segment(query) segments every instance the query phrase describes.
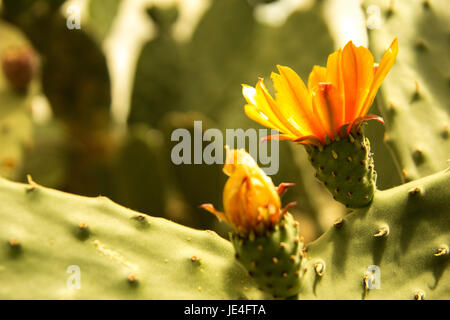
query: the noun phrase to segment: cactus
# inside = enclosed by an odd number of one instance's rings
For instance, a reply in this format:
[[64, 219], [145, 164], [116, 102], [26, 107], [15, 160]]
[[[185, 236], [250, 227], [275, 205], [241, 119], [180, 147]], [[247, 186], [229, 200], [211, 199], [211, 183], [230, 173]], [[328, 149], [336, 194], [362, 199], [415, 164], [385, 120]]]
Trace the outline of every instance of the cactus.
[[[97, 298], [114, 299], [264, 299], [270, 297], [258, 290], [255, 283], [235, 259], [232, 244], [210, 231], [198, 231], [172, 223], [164, 219], [147, 216], [116, 205], [106, 198], [87, 198], [66, 194], [39, 186], [31, 180], [28, 185], [13, 183], [0, 178], [0, 201], [5, 204], [0, 208], [0, 283], [0, 299], [93, 299]], [[449, 227], [447, 220], [450, 176], [447, 170], [386, 191], [377, 191], [370, 207], [358, 209], [340, 221], [321, 237], [306, 247], [306, 257], [302, 261], [302, 277], [299, 299], [414, 299], [421, 296], [427, 299], [449, 299], [448, 251]], [[81, 269], [81, 290], [71, 289], [65, 286], [70, 275], [65, 271], [74, 264]], [[381, 272], [381, 289], [366, 290], [372, 275], [364, 273], [370, 265], [379, 265]]]
[[418, 0], [411, 1], [405, 0], [388, 1], [366, 0], [363, 5], [366, 10], [371, 4], [380, 7], [381, 17], [380, 28], [369, 29], [370, 46], [377, 57], [385, 50], [386, 42], [395, 35], [399, 40], [399, 52], [398, 63], [393, 69], [382, 90], [378, 105], [387, 124], [385, 139], [395, 158], [403, 181], [410, 181], [430, 174], [445, 168], [450, 148], [449, 129], [448, 79], [448, 54], [449, 49], [448, 34], [448, 27], [449, 13], [447, 0], [426, 1]]
[[[117, 205], [104, 197], [88, 198], [70, 195], [38, 186], [31, 179], [28, 185], [14, 183], [0, 179], [0, 198], [3, 205], [0, 210], [1, 229], [0, 234], [0, 299], [212, 299], [260, 299], [265, 297], [255, 286], [242, 267], [234, 260], [232, 245], [211, 231], [197, 231], [165, 220], [144, 215]], [[66, 272], [70, 266], [79, 266], [81, 274], [81, 290], [72, 289], [66, 285], [72, 274]]]
[[[448, 206], [450, 178], [450, 171], [446, 170], [430, 176], [384, 191], [377, 191], [370, 207], [356, 210], [345, 218], [336, 222], [333, 228], [307, 247], [308, 270], [304, 280], [303, 290], [300, 294], [300, 299], [417, 299], [418, 293], [423, 293], [426, 299], [450, 299], [450, 275], [448, 271], [448, 253], [444, 253], [448, 245], [450, 226], [448, 220], [449, 210]], [[375, 289], [376, 280], [372, 280], [373, 274], [366, 270], [373, 265], [378, 266], [380, 271], [380, 289]], [[322, 264], [323, 275], [317, 273], [317, 264]], [[367, 288], [372, 281], [373, 289]]]

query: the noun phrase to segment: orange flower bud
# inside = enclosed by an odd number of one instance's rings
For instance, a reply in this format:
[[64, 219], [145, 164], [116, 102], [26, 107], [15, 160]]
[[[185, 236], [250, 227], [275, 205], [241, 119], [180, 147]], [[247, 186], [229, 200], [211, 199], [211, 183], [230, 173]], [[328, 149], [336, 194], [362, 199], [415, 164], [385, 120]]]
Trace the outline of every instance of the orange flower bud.
[[[227, 149], [227, 158], [223, 170], [229, 177], [224, 188], [223, 197], [224, 213], [216, 210], [211, 204], [204, 204], [201, 207], [214, 214], [222, 221], [226, 222], [239, 232], [248, 233], [252, 231], [259, 233], [269, 229], [280, 219], [285, 211], [281, 207], [280, 197], [276, 188], [272, 181], [257, 164], [253, 158], [243, 149], [235, 150], [231, 150]], [[282, 190], [285, 189], [283, 184]]]

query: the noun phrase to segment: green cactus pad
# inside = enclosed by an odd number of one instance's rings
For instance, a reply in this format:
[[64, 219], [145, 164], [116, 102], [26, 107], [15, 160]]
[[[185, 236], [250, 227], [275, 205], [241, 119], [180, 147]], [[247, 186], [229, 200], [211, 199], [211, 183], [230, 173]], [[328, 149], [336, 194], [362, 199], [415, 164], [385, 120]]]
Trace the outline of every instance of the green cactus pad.
[[385, 141], [396, 160], [398, 169], [404, 182], [411, 181], [434, 173], [447, 167], [450, 147], [449, 131], [450, 119], [450, 106], [448, 102], [450, 61], [448, 53], [450, 49], [448, 22], [450, 18], [447, 0], [397, 0], [393, 1], [365, 0], [362, 5], [366, 11], [372, 5], [378, 7], [381, 15], [380, 28], [369, 29], [369, 47], [378, 62], [394, 37], [398, 38], [399, 50], [395, 64], [380, 89], [380, 93], [377, 99], [377, 105], [386, 121], [386, 130]]
[[324, 183], [335, 199], [348, 207], [354, 208], [363, 207], [369, 204], [372, 200], [376, 187], [376, 173], [374, 169], [373, 156], [370, 152], [370, 145], [369, 141], [364, 135], [361, 129], [359, 131], [350, 133], [347, 137], [332, 142], [320, 147], [307, 146], [306, 149], [309, 154], [309, 158], [312, 164], [316, 169], [316, 177]]
[[252, 234], [248, 236], [239, 235], [235, 233], [231, 235], [231, 240], [234, 246], [236, 253], [235, 258], [247, 268], [249, 276], [255, 279], [261, 289], [272, 294], [274, 298], [286, 298], [295, 296], [300, 291], [301, 277], [301, 271], [300, 271], [304, 247], [302, 242], [299, 237], [299, 225], [290, 214], [286, 214], [274, 228], [274, 230], [270, 231], [263, 235], [256, 235]]
[[[211, 231], [200, 231], [179, 225], [164, 219], [151, 217], [122, 207], [104, 197], [90, 198], [71, 195], [42, 187], [32, 182], [27, 185], [10, 182], [0, 178], [0, 232], [0, 299], [218, 299], [264, 299], [268, 296], [258, 290], [253, 280], [247, 276], [243, 267], [233, 259], [233, 249], [232, 244]], [[68, 284], [75, 275], [74, 270], [78, 270], [80, 275], [79, 288]]]

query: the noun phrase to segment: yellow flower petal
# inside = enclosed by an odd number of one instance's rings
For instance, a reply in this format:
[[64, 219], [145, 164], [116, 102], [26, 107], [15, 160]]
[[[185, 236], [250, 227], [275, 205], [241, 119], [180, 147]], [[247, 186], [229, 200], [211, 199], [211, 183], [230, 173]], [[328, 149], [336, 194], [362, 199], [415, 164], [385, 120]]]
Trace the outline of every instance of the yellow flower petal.
[[374, 100], [378, 90], [386, 76], [392, 67], [394, 63], [398, 53], [398, 41], [396, 37], [391, 44], [389, 48], [385, 53], [380, 63], [374, 76], [372, 84], [368, 95], [359, 113], [355, 118], [363, 116], [367, 113]]
[[312, 104], [311, 97], [304, 83], [301, 79], [292, 69], [278, 65], [277, 67], [280, 73], [281, 74], [272, 73], [271, 77], [273, 81], [276, 92], [276, 103], [283, 106], [282, 110], [286, 117], [292, 118], [290, 122], [292, 124], [304, 135], [316, 134], [320, 133], [320, 129], [315, 120], [312, 114]]
[[346, 114], [344, 123], [350, 123], [359, 115], [368, 95], [373, 79], [373, 70], [374, 60], [372, 55], [368, 49], [362, 46], [356, 47], [351, 41], [343, 48], [342, 63], [343, 67], [342, 68], [345, 86], [345, 114]]

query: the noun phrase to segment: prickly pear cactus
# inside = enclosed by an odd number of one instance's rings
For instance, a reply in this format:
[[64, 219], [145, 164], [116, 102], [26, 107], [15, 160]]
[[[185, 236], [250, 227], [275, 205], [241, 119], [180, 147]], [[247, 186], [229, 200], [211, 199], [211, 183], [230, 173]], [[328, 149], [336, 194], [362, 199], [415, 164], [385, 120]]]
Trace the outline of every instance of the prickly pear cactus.
[[450, 299], [450, 275], [448, 267], [449, 257], [448, 251], [450, 235], [449, 211], [448, 202], [450, 195], [450, 171], [446, 170], [441, 172], [389, 190], [376, 192], [373, 202], [369, 207], [357, 210], [335, 223], [334, 227], [308, 246], [306, 253], [308, 263], [304, 266], [308, 269], [299, 299]]
[[381, 55], [388, 40], [395, 36], [399, 41], [399, 55], [396, 63], [382, 88], [378, 104], [386, 121], [386, 131], [385, 140], [397, 161], [399, 170], [404, 181], [410, 181], [446, 168], [450, 147], [449, 131], [448, 76], [449, 63], [448, 54], [450, 49], [448, 39], [448, 22], [450, 18], [447, 0], [412, 0], [381, 1], [375, 0], [365, 0], [364, 5], [365, 11], [371, 6], [376, 6], [381, 14], [379, 27], [369, 29], [370, 48], [376, 57]]
[[[252, 279], [247, 276], [242, 266], [234, 260], [232, 244], [210, 231], [199, 231], [175, 224], [166, 220], [143, 215], [120, 206], [105, 198], [85, 198], [66, 194], [38, 186], [33, 182], [27, 186], [0, 179], [0, 201], [5, 204], [0, 208], [0, 284], [0, 299], [262, 299], [266, 296], [256, 289]], [[80, 270], [80, 289], [75, 288], [77, 284], [72, 270]]]
[[[257, 285], [235, 258], [232, 244], [212, 232], [198, 231], [175, 224], [163, 219], [146, 216], [119, 206], [104, 198], [83, 198], [40, 187], [32, 181], [27, 186], [0, 179], [0, 201], [4, 204], [0, 209], [0, 282], [0, 298], [5, 299], [109, 299], [236, 299], [240, 298], [261, 299], [270, 298], [257, 289]], [[447, 220], [450, 176], [447, 170], [389, 190], [377, 191], [370, 207], [359, 209], [336, 223], [332, 229], [306, 247], [306, 256], [302, 260], [299, 299], [449, 299], [450, 285], [448, 269], [450, 226]], [[66, 285], [72, 274], [66, 272], [70, 266], [79, 266], [81, 273], [81, 286], [79, 290]], [[379, 270], [379, 278], [373, 271]]]

